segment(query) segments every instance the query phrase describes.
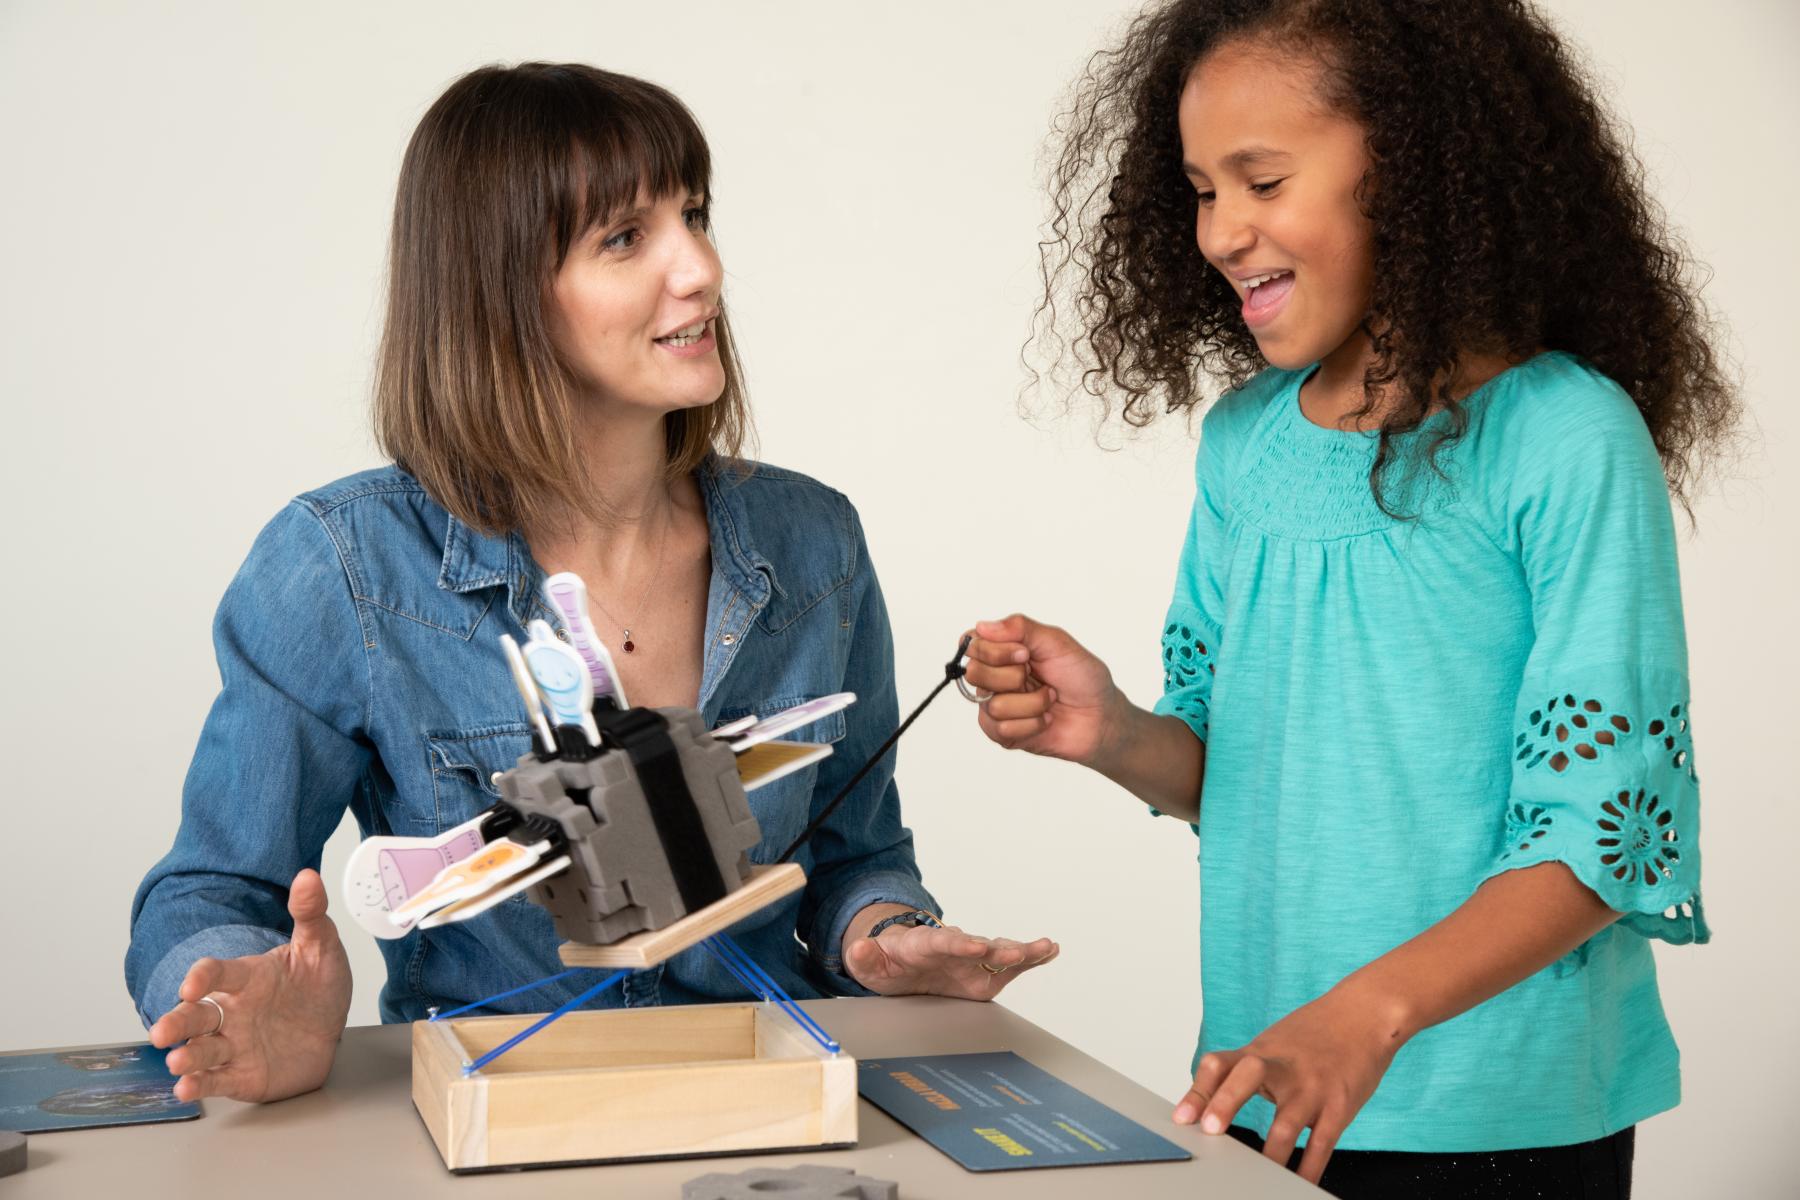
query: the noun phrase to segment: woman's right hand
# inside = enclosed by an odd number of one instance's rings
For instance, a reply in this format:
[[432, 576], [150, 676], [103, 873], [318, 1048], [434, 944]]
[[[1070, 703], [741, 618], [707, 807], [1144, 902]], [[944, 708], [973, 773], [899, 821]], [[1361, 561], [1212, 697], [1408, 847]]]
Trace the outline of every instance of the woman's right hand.
[[[214, 1095], [249, 1101], [277, 1100], [315, 1089], [325, 1081], [346, 1021], [351, 994], [350, 964], [334, 924], [326, 914], [326, 889], [316, 870], [301, 870], [292, 883], [287, 907], [295, 925], [290, 942], [261, 954], [232, 959], [202, 958], [191, 967], [178, 991], [182, 1001], [150, 1027], [149, 1039], [157, 1048], [180, 1044], [167, 1058], [168, 1069], [178, 1077], [174, 1095], [183, 1102]], [[208, 995], [219, 1007], [199, 1001]]]
[[1063, 630], [1015, 613], [1001, 621], [980, 621], [972, 631], [966, 678], [970, 685], [994, 694], [980, 706], [979, 723], [986, 736], [1001, 746], [1097, 767], [1100, 752], [1115, 743], [1128, 703], [1117, 688], [1106, 665]]

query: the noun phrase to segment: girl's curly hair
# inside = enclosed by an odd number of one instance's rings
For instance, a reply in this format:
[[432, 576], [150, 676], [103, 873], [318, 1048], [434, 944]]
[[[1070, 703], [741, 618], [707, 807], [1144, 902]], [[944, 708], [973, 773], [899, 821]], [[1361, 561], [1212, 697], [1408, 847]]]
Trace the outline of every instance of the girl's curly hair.
[[[1051, 169], [1053, 217], [1041, 249], [1044, 295], [1036, 322], [1055, 359], [1073, 358], [1082, 388], [1135, 427], [1202, 402], [1198, 373], [1235, 388], [1266, 366], [1229, 283], [1203, 260], [1195, 241], [1195, 195], [1181, 168], [1177, 99], [1195, 62], [1225, 41], [1250, 37], [1315, 55], [1324, 66], [1328, 101], [1362, 122], [1372, 167], [1360, 194], [1373, 226], [1374, 286], [1366, 324], [1377, 355], [1366, 380], [1397, 398], [1383, 416], [1371, 485], [1379, 500], [1394, 436], [1415, 429], [1438, 406], [1451, 413], [1429, 456], [1466, 431], [1467, 416], [1447, 391], [1461, 355], [1477, 352], [1523, 359], [1541, 346], [1580, 354], [1631, 394], [1654, 438], [1671, 490], [1685, 504], [1702, 469], [1730, 438], [1740, 412], [1737, 388], [1715, 351], [1695, 265], [1645, 192], [1642, 167], [1552, 27], [1523, 0], [1167, 0], [1138, 15], [1118, 46], [1092, 57], [1056, 130], [1062, 148]], [[1064, 336], [1058, 298], [1073, 300], [1074, 336]]]

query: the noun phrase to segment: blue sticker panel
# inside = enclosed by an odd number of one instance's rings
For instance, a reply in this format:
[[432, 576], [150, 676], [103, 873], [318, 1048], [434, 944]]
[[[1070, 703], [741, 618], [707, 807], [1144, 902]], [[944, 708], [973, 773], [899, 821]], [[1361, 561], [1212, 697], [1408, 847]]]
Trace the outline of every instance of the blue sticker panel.
[[860, 1094], [972, 1172], [1191, 1159], [1190, 1152], [1153, 1133], [1009, 1051], [988, 1053], [875, 1059], [858, 1062]]

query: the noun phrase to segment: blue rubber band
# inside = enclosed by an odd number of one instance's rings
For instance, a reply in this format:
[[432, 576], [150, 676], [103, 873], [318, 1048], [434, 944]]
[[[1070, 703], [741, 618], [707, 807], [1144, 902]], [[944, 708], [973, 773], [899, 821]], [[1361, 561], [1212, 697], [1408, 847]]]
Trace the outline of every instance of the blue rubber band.
[[597, 996], [610, 987], [632, 973], [630, 969], [621, 969], [598, 984], [570, 1000], [523, 1031], [515, 1035], [462, 1068], [463, 1075], [467, 1076], [476, 1072], [496, 1058], [566, 1014]]
[[755, 997], [759, 997], [765, 1002], [773, 1002], [774, 998], [767, 988], [748, 975], [719, 948], [715, 946], [713, 938], [707, 938], [700, 943], [731, 975]]
[[841, 1049], [839, 1043], [815, 1020], [753, 959], [739, 946], [725, 935], [721, 934], [724, 943], [729, 950], [739, 956], [747, 970], [756, 978], [773, 990], [783, 1004], [788, 1007], [794, 1019], [810, 1032], [823, 1046], [835, 1053]]
[[749, 972], [789, 1004], [794, 1004], [804, 1021], [828, 1041], [835, 1042], [817, 1022], [802, 1010], [799, 1010], [797, 1004], [770, 974], [733, 940], [726, 933], [715, 935], [722, 945], [737, 957]]
[[782, 993], [778, 996], [769, 987], [729, 957], [724, 948], [714, 944], [716, 938], [710, 938], [700, 943], [754, 996], [759, 996], [767, 1003], [773, 1004], [788, 1016], [801, 1030], [831, 1053], [839, 1053], [841, 1047], [813, 1023], [791, 998]]
[[765, 970], [725, 933], [715, 934], [713, 939], [739, 959], [747, 970], [767, 988], [772, 990], [789, 1010], [794, 1019], [810, 1032], [821, 1044], [834, 1053], [841, 1049], [839, 1043], [793, 1000]]
[[427, 1018], [430, 1023], [456, 1016], [477, 1008], [491, 1006], [494, 1002], [541, 987], [576, 974], [593, 969], [588, 967], [576, 967], [542, 979], [502, 992], [443, 1013], [434, 1012]]

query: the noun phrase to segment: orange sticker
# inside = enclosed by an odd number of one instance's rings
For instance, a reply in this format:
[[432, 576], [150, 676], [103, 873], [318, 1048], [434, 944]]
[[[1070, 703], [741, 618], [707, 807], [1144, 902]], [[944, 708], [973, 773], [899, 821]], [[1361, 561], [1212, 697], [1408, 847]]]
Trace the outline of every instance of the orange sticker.
[[502, 837], [470, 858], [449, 865], [428, 884], [392, 912], [391, 918], [397, 923], [475, 895], [527, 869], [539, 861], [541, 853]]

